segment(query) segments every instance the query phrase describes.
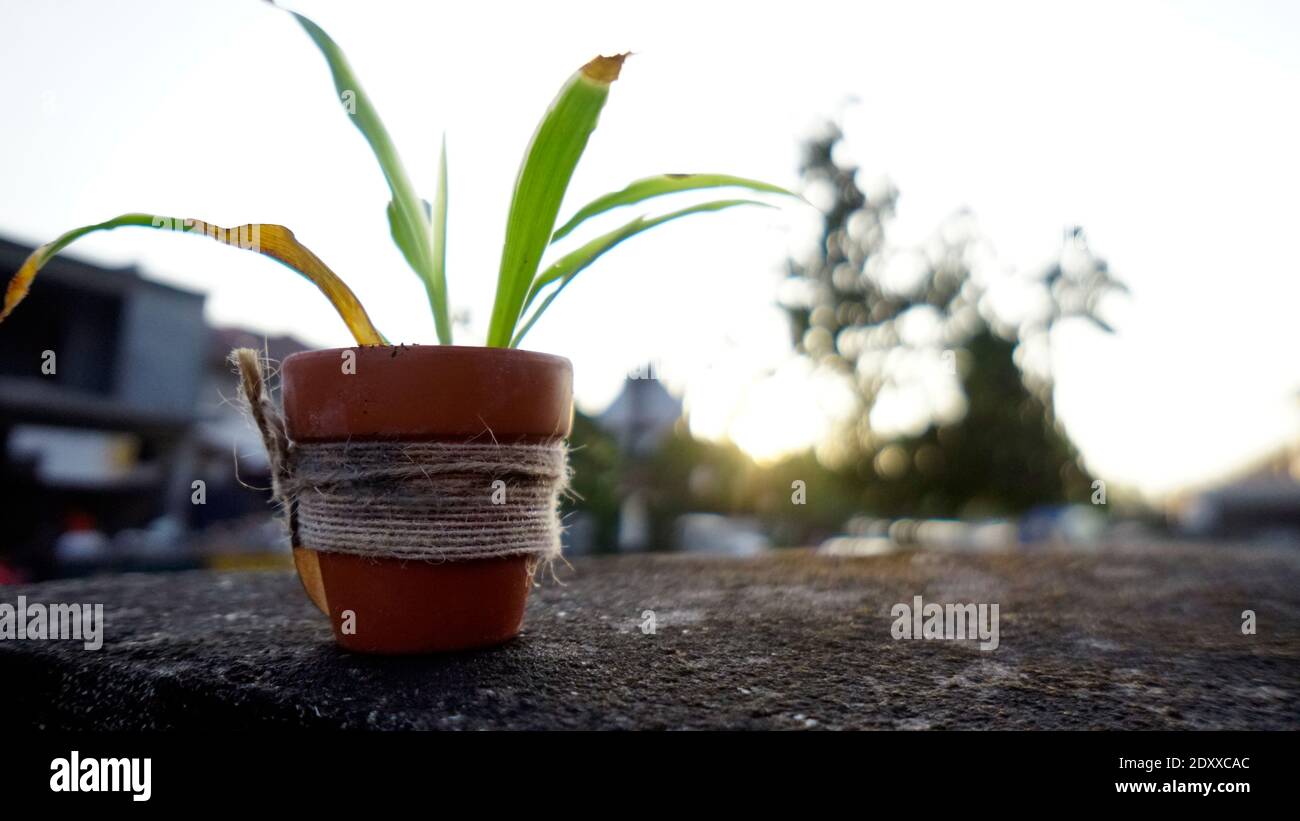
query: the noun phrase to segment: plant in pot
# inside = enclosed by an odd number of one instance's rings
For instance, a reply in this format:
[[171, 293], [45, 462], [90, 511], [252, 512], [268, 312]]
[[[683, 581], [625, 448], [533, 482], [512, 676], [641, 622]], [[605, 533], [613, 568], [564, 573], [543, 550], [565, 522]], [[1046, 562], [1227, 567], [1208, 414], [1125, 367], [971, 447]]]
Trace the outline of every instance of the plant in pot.
[[[674, 193], [725, 187], [789, 196], [789, 191], [760, 181], [721, 174], [668, 174], [642, 178], [585, 205], [556, 228], [562, 198], [626, 55], [593, 58], [566, 81], [544, 115], [526, 151], [513, 188], [486, 347], [453, 346], [445, 267], [448, 196], [445, 139], [433, 203], [417, 198], [387, 131], [336, 43], [311, 19], [292, 13], [324, 56], [345, 109], [372, 149], [392, 193], [386, 209], [393, 240], [426, 289], [439, 345], [390, 345], [348, 286], [284, 226], [260, 223], [224, 228], [199, 220], [132, 213], [70, 231], [34, 251], [7, 285], [0, 322], [22, 301], [39, 269], [59, 251], [86, 234], [130, 225], [193, 233], [274, 258], [313, 282], [333, 304], [355, 339], [357, 347], [303, 352], [286, 358], [280, 370], [282, 409], [273, 402], [257, 353], [244, 348], [231, 354], [240, 372], [242, 394], [269, 450], [274, 496], [285, 512], [298, 573], [310, 598], [331, 619], [336, 641], [349, 650], [384, 653], [412, 653], [463, 649], [500, 643], [518, 634], [535, 569], [560, 553], [559, 497], [568, 483], [566, 438], [572, 422], [572, 369], [568, 359], [518, 348], [527, 333], [574, 278], [609, 250], [631, 237], [679, 217], [762, 203], [751, 199], [717, 199], [634, 220], [579, 244], [562, 243], [591, 217]], [[571, 244], [543, 265], [548, 248]]]

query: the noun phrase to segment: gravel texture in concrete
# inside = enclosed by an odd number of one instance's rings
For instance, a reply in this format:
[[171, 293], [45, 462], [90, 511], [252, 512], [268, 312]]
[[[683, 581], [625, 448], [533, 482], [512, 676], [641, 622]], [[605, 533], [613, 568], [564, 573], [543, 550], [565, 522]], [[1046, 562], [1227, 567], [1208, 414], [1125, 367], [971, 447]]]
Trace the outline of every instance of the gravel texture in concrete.
[[[830, 558], [793, 550], [750, 559], [657, 555], [579, 559], [533, 592], [523, 636], [499, 648], [442, 656], [397, 659], [359, 656], [335, 649], [327, 620], [310, 605], [291, 574], [198, 572], [110, 577], [0, 588], [0, 602], [99, 602], [105, 605], [105, 643], [97, 652], [68, 641], [0, 641], [0, 689], [6, 696], [0, 726], [60, 728], [241, 728], [270, 726], [395, 729], [961, 728], [1300, 729], [1300, 552], [1236, 547], [1154, 545], [1089, 553], [1041, 552], [970, 555], [910, 551], [869, 558]], [[999, 647], [981, 652], [978, 641], [897, 640], [890, 609], [919, 595], [928, 603], [998, 603]], [[1242, 634], [1244, 610], [1256, 612], [1256, 634]]]

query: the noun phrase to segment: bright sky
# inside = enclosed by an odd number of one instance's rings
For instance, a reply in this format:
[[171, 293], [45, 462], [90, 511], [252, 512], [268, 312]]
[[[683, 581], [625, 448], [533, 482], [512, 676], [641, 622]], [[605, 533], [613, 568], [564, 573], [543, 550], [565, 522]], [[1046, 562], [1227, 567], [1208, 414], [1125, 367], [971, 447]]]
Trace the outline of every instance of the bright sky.
[[[449, 273], [454, 304], [471, 312], [471, 342], [480, 342], [490, 309], [509, 194], [520, 156], [539, 116], [566, 76], [597, 52], [633, 51], [572, 186], [565, 211], [639, 176], [664, 171], [725, 171], [795, 186], [799, 141], [822, 117], [843, 111], [851, 154], [867, 174], [891, 177], [902, 193], [894, 240], [920, 241], [959, 206], [971, 207], [1006, 267], [1030, 271], [1053, 256], [1065, 225], [1078, 224], [1133, 292], [1112, 339], [1085, 332], [1061, 335], [1057, 350], [1059, 412], [1095, 473], [1154, 494], [1212, 480], [1300, 434], [1300, 260], [1294, 250], [1300, 187], [1300, 5], [1283, 3], [924, 3], [824, 2], [492, 3], [304, 2], [294, 6], [316, 18], [342, 45], [389, 127], [420, 192], [433, 192], [439, 136], [447, 131], [450, 159]], [[193, 216], [228, 225], [257, 221], [284, 223], [350, 282], [388, 337], [416, 343], [434, 338], [422, 289], [391, 243], [384, 214], [387, 191], [367, 147], [337, 105], [323, 60], [289, 17], [260, 2], [4, 2], [4, 126], [0, 134], [0, 233], [32, 243], [127, 210]], [[573, 359], [580, 406], [598, 411], [615, 395], [625, 374], [647, 360], [687, 399], [697, 433], [732, 437], [760, 457], [805, 445], [818, 435], [829, 399], [803, 378], [774, 299], [785, 256], [806, 247], [817, 227], [816, 213], [792, 206], [697, 217], [630, 241], [583, 274], [531, 334], [527, 346]], [[208, 291], [211, 320], [297, 335], [321, 346], [349, 344], [345, 328], [311, 286], [272, 262], [192, 238], [129, 229], [84, 240], [74, 252], [108, 264], [137, 263], [153, 277]]]

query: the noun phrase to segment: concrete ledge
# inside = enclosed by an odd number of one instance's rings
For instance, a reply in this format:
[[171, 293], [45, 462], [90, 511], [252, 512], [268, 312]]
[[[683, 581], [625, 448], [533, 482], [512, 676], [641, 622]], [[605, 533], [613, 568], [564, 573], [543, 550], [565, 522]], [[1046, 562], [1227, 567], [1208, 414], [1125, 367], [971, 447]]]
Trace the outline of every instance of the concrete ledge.
[[[104, 648], [91, 652], [74, 642], [0, 641], [0, 669], [6, 698], [0, 726], [78, 729], [308, 727], [397, 729], [566, 728], [931, 728], [1300, 729], [1300, 553], [1224, 547], [1149, 547], [1087, 555], [1055, 553], [982, 555], [911, 553], [856, 559], [825, 558], [798, 551], [745, 560], [670, 556], [584, 558], [534, 593], [524, 637], [498, 649], [440, 657], [401, 659], [354, 656], [335, 649], [326, 620], [309, 605], [294, 576], [281, 573], [190, 573], [119, 576], [0, 589], [0, 601], [103, 602], [106, 622]], [[1000, 607], [1000, 647], [985, 653], [972, 641], [897, 641], [890, 636], [890, 608], [917, 595], [929, 602], [997, 602]], [[1257, 612], [1258, 634], [1241, 634], [1241, 611]], [[656, 633], [641, 631], [645, 610], [655, 610]]]

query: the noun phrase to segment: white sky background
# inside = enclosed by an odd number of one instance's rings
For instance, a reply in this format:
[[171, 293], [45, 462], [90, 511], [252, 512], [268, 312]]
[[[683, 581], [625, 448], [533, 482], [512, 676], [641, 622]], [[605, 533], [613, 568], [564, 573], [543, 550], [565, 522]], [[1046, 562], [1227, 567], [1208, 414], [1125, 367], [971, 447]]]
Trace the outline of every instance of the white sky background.
[[[1281, 3], [727, 3], [697, 0], [681, 3], [297, 3], [341, 43], [393, 135], [419, 191], [433, 193], [439, 136], [447, 130], [450, 162], [449, 273], [454, 304], [470, 310], [476, 344], [486, 329], [510, 190], [524, 146], [544, 108], [568, 74], [595, 54], [632, 50], [561, 213], [637, 177], [664, 171], [725, 171], [795, 186], [800, 139], [824, 116], [843, 110], [851, 155], [869, 176], [888, 175], [902, 191], [894, 241], [920, 241], [959, 206], [971, 207], [1006, 267], [1029, 271], [1053, 257], [1065, 226], [1077, 223], [1134, 293], [1113, 316], [1119, 334], [1062, 333], [1057, 350], [1059, 412], [1095, 473], [1155, 494], [1210, 480], [1297, 436], [1300, 382], [1300, 264], [1295, 251], [1300, 183], [1300, 5]], [[233, 223], [283, 222], [348, 281], [390, 338], [415, 343], [434, 339], [423, 290], [390, 241], [384, 211], [388, 191], [365, 143], [340, 110], [323, 60], [290, 17], [259, 2], [2, 2], [0, 73], [6, 80], [0, 146], [0, 233], [33, 243], [121, 212], [138, 210]], [[526, 345], [573, 359], [580, 407], [600, 410], [637, 364], [653, 359], [672, 387], [685, 392], [697, 433], [732, 436], [759, 456], [806, 444], [820, 431], [819, 397], [791, 362], [785, 320], [773, 304], [785, 257], [815, 237], [818, 216], [800, 206], [699, 216], [631, 240], [580, 276], [532, 332]], [[125, 228], [78, 242], [72, 253], [109, 264], [136, 263], [158, 279], [208, 291], [211, 321], [293, 334], [321, 346], [350, 344], [346, 329], [314, 288], [275, 263], [193, 238]]]

